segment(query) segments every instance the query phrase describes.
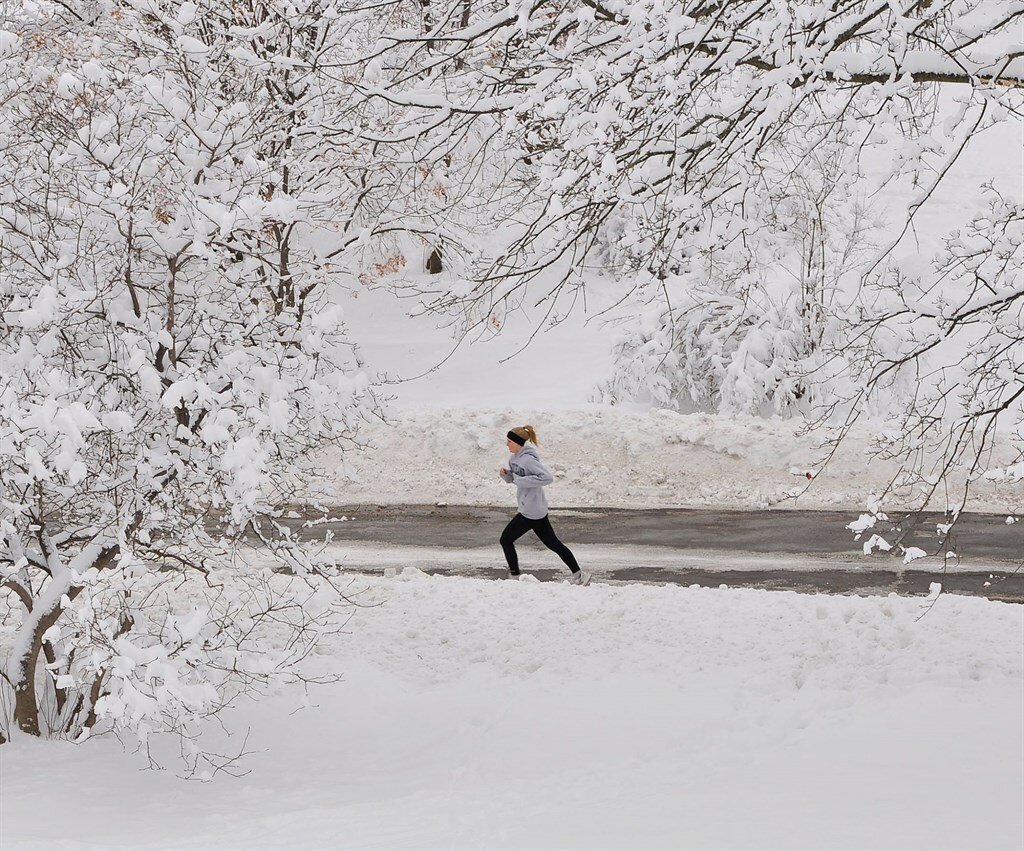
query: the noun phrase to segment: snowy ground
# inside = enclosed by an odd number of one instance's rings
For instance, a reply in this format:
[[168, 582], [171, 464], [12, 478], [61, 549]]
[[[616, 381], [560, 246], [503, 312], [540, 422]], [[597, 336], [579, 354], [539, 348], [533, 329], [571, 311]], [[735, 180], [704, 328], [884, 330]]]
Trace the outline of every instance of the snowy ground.
[[112, 739], [77, 745], [23, 741], [2, 750], [2, 847], [6, 849], [271, 848], [752, 848], [1019, 849], [1024, 841], [1020, 802], [1024, 793], [1024, 607], [941, 595], [928, 613], [922, 599], [831, 597], [735, 590], [492, 582], [433, 577], [410, 571], [395, 579], [362, 579], [362, 604], [385, 603], [358, 611], [350, 632], [315, 661], [326, 670], [345, 671], [344, 682], [313, 692], [313, 705], [294, 714], [301, 696], [291, 691], [235, 711], [228, 721], [237, 730], [251, 728], [247, 777], [202, 784], [178, 780], [171, 772], [147, 772]]

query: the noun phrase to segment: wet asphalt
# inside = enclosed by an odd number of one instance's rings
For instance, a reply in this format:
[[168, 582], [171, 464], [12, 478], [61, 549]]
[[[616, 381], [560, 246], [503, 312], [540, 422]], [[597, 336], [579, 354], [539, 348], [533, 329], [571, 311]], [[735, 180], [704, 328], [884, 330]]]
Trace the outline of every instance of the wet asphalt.
[[[743, 511], [737, 510], [576, 508], [551, 511], [550, 517], [558, 535], [570, 546], [615, 548], [628, 554], [623, 566], [595, 572], [602, 581], [718, 585], [841, 594], [927, 594], [932, 583], [941, 582], [944, 591], [1024, 603], [1024, 519], [1008, 525], [1006, 515], [962, 514], [945, 543], [937, 533], [936, 524], [944, 519], [936, 514], [890, 515], [890, 520], [867, 533], [878, 532], [895, 547], [891, 553], [863, 554], [862, 545], [846, 527], [858, 514], [850, 511]], [[349, 541], [386, 548], [398, 546], [437, 550], [437, 559], [427, 572], [488, 577], [502, 575], [500, 549], [473, 562], [460, 559], [445, 567], [444, 551], [497, 549], [497, 539], [513, 512], [503, 507], [398, 505], [333, 506], [327, 514], [303, 510], [291, 525], [314, 522], [299, 532], [302, 537], [322, 539], [329, 529], [335, 544]], [[518, 541], [524, 569], [543, 580], [563, 578], [564, 570], [552, 554], [546, 553], [531, 533]], [[934, 556], [904, 567], [900, 547], [917, 547]], [[737, 570], [728, 566], [739, 557], [758, 566]], [[651, 548], [658, 548], [659, 558], [644, 558]], [[955, 552], [958, 558], [941, 558], [945, 552]]]

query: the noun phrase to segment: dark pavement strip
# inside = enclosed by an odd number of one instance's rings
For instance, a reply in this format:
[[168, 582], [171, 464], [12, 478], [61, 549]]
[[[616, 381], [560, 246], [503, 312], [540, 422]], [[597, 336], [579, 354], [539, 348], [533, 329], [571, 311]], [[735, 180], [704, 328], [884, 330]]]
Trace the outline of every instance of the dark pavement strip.
[[[1024, 522], [1006, 524], [1006, 515], [963, 514], [950, 544], [963, 559], [953, 570], [941, 566], [904, 569], [900, 557], [884, 553], [865, 556], [846, 525], [857, 517], [857, 511], [752, 511], [705, 509], [645, 509], [574, 508], [552, 510], [551, 519], [561, 538], [570, 545], [656, 547], [679, 551], [680, 566], [644, 565], [642, 553], [626, 568], [600, 571], [601, 580], [785, 589], [811, 592], [927, 594], [932, 582], [940, 582], [946, 591], [1024, 603]], [[296, 528], [308, 519], [316, 523], [299, 531], [303, 538], [322, 538], [329, 529], [336, 544], [349, 541], [439, 549], [439, 561], [445, 550], [497, 546], [497, 537], [515, 510], [503, 507], [402, 505], [352, 505], [332, 507], [327, 515], [304, 508], [291, 523]], [[943, 517], [927, 513], [904, 520], [905, 544], [933, 552], [938, 544], [936, 525]], [[766, 555], [764, 569], [731, 570], [686, 566], [687, 553], [719, 556], [726, 564], [729, 554]], [[500, 552], [485, 565], [462, 564], [453, 568], [431, 567], [426, 572], [498, 577]], [[772, 565], [786, 555], [812, 557], [821, 566], [808, 569]], [[558, 580], [564, 571], [550, 569], [530, 570], [524, 558], [524, 569], [543, 580]], [[530, 533], [516, 544], [528, 550], [544, 548]], [[892, 543], [896, 538], [883, 529], [882, 534]]]
[[[678, 509], [644, 509], [574, 508], [551, 510], [551, 519], [562, 540], [571, 543], [660, 546], [686, 550], [719, 550], [755, 553], [822, 554], [858, 554], [860, 546], [846, 526], [858, 517], [857, 511], [834, 511]], [[349, 517], [349, 521], [331, 520], [306, 529], [302, 534], [318, 538], [329, 528], [337, 540], [377, 541], [394, 544], [462, 548], [486, 545], [496, 539], [515, 510], [502, 507], [400, 505], [381, 506], [359, 505], [331, 507], [328, 518]], [[1024, 560], [1024, 520], [1007, 525], [1005, 515], [963, 514], [954, 529], [952, 545], [964, 559], [1006, 561]], [[937, 546], [936, 523], [943, 519], [940, 515], [928, 514], [907, 520], [908, 537], [903, 542], [931, 552]], [[306, 510], [299, 519], [322, 519], [323, 513]], [[882, 532], [892, 544], [895, 536]]]

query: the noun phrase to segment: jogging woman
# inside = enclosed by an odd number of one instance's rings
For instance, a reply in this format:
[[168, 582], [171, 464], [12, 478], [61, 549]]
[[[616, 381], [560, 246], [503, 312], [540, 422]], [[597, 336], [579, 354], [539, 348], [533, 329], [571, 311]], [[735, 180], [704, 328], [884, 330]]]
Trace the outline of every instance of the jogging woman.
[[511, 455], [508, 467], [500, 467], [499, 474], [504, 481], [517, 486], [517, 513], [503, 531], [500, 540], [508, 565], [508, 578], [518, 579], [520, 571], [514, 542], [528, 531], [533, 530], [543, 544], [558, 555], [571, 571], [570, 583], [581, 585], [588, 585], [592, 577], [581, 570], [573, 554], [566, 545], [559, 540], [550, 523], [546, 498], [543, 487], [553, 481], [553, 474], [540, 460], [536, 449], [526, 446], [527, 440], [537, 445], [537, 436], [532, 426], [526, 425], [507, 432], [506, 444]]

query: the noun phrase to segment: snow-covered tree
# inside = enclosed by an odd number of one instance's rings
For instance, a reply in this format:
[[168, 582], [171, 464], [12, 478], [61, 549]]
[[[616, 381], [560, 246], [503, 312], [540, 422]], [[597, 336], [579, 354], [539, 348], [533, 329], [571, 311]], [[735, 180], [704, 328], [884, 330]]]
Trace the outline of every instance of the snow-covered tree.
[[[353, 264], [348, 257], [391, 227], [389, 205], [376, 189], [395, 190], [370, 146], [354, 143], [352, 92], [317, 70], [319, 62], [338, 64], [351, 53], [366, 13], [345, 21], [332, 3], [206, 2], [200, 4], [145, 0], [34, 13], [16, 29], [0, 32], [0, 585], [22, 612], [2, 678], [10, 720], [24, 733], [84, 736], [99, 722], [139, 733], [168, 728], [184, 731], [191, 721], [218, 709], [238, 690], [292, 671], [347, 604], [332, 567], [317, 563], [280, 523], [282, 509], [315, 472], [309, 457], [313, 448], [349, 442], [374, 397], [328, 290]], [[241, 535], [266, 552], [262, 568], [238, 569]], [[171, 586], [193, 603], [180, 611], [166, 590]], [[227, 584], [211, 578], [223, 566], [238, 567]], [[284, 563], [294, 576], [274, 577], [268, 570]]]
[[[701, 242], [726, 245], [736, 238], [728, 227], [741, 219], [749, 230], [787, 196], [776, 184], [814, 153], [831, 159], [847, 173], [856, 171], [859, 158], [877, 142], [913, 137], [892, 159], [896, 173], [925, 169], [939, 142], [928, 137], [932, 102], [917, 96], [924, 88], [944, 83], [965, 84], [979, 104], [1021, 80], [1019, 50], [1004, 48], [1022, 14], [1017, 2], [851, 0], [840, 3], [795, 3], [784, 0], [691, 0], [681, 3], [579, 3], [562, 1], [523, 6], [475, 5], [469, 27], [457, 27], [462, 3], [446, 6], [429, 38], [435, 89], [380, 87], [368, 91], [385, 100], [419, 105], [436, 113], [435, 126], [461, 126], [468, 116], [503, 116], [508, 139], [532, 174], [531, 190], [540, 201], [523, 212], [523, 229], [488, 272], [515, 286], [569, 256], [575, 264], [559, 266], [558, 285], [601, 246], [612, 251], [601, 265], [662, 278], [677, 273]], [[492, 300], [510, 296], [512, 289], [496, 286], [481, 288]], [[403, 51], [411, 40], [398, 31], [389, 40]], [[446, 62], [463, 73], [441, 73]], [[719, 230], [717, 242], [705, 233]]]
[[[1007, 509], [1019, 512], [1024, 506], [1020, 486], [1024, 481], [1024, 199], [1006, 197], [991, 183], [985, 189], [986, 206], [944, 239], [941, 249], [926, 262], [898, 257], [869, 276], [861, 316], [844, 335], [843, 358], [857, 377], [855, 394], [837, 399], [835, 407], [847, 412], [847, 422], [876, 395], [885, 393], [895, 381], [912, 387], [914, 392], [898, 394], [891, 426], [878, 436], [879, 452], [905, 462], [889, 489], [923, 502], [935, 496], [954, 518], [964, 507], [971, 482], [983, 477], [1015, 487], [1016, 497], [1007, 492]], [[997, 435], [1008, 436], [1015, 455], [997, 464], [990, 460]]]
[[[642, 304], [640, 326], [625, 331], [620, 347], [622, 370], [606, 389], [614, 396], [643, 390], [665, 404], [693, 404], [727, 410], [810, 410], [852, 398], [855, 409], [894, 374], [889, 361], [918, 364], [922, 376], [960, 361], [955, 347], [915, 346], [918, 323], [903, 321], [881, 305], [900, 298], [907, 277], [890, 269], [890, 262], [915, 236], [918, 223], [959, 159], [993, 124], [1021, 120], [1024, 53], [1018, 36], [1024, 13], [1020, 0], [842, 0], [835, 2], [724, 0], [581, 2], [545, 0], [527, 5], [475, 4], [469, 24], [462, 26], [454, 4], [435, 10], [430, 38], [431, 76], [419, 78], [417, 88], [369, 87], [369, 96], [421, 108], [424, 127], [437, 135], [476, 119], [501, 124], [505, 149], [515, 160], [502, 184], [522, 187], [521, 200], [493, 253], [475, 269], [475, 285], [459, 290], [428, 281], [417, 292], [428, 309], [460, 309], [477, 322], [526, 299], [541, 305], [576, 296], [588, 273], [612, 274]], [[1007, 307], [997, 310], [964, 301], [941, 250], [935, 259], [935, 297], [969, 312], [954, 323], [984, 339], [1003, 339]], [[983, 386], [950, 368], [968, 409], [989, 410], [986, 387], [999, 387], [1008, 412], [1021, 410], [1010, 363]], [[959, 233], [1003, 227], [981, 192], [958, 200]], [[858, 345], [847, 331], [884, 320], [892, 346]], [[897, 186], [908, 200], [901, 209], [873, 210], [870, 196]], [[1012, 294], [1021, 287], [1014, 254], [1004, 276]], [[996, 264], [1002, 255], [994, 243], [978, 250]], [[905, 367], [895, 377], [913, 389], [917, 376]], [[394, 51], [407, 50], [415, 40], [396, 33]], [[1016, 340], [1003, 348], [1012, 362], [1020, 348]]]

